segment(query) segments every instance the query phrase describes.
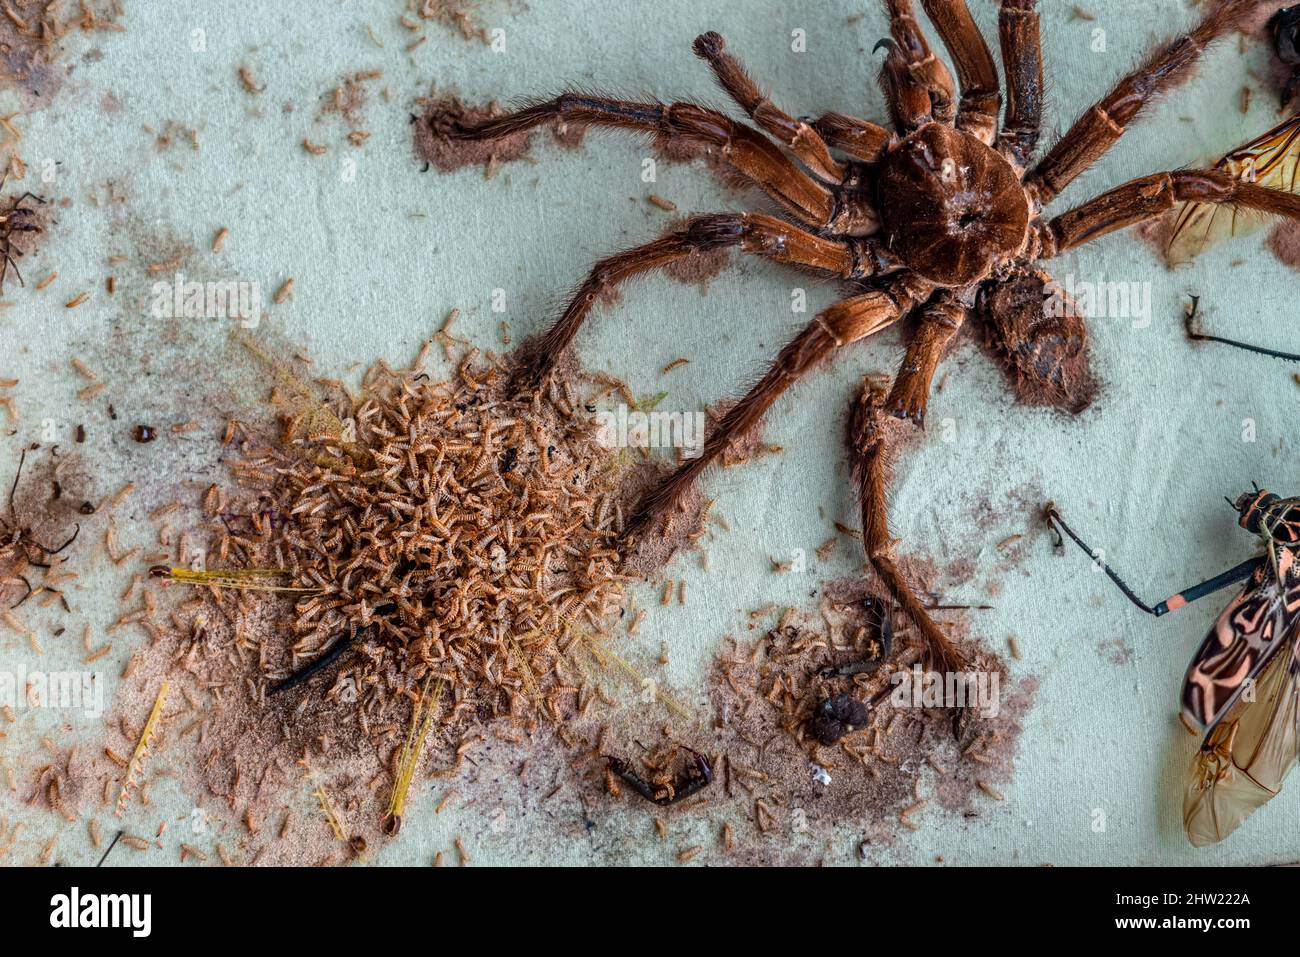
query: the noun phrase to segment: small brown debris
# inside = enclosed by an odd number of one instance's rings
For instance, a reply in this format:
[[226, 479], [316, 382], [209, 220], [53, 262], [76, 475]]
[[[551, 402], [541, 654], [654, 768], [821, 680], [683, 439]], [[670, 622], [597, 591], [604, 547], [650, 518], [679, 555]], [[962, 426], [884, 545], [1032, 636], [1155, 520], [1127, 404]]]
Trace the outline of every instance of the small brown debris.
[[258, 86], [253, 77], [249, 67], [241, 65], [238, 70], [238, 75], [242, 85], [246, 92], [252, 95], [258, 95], [265, 91], [265, 86]]

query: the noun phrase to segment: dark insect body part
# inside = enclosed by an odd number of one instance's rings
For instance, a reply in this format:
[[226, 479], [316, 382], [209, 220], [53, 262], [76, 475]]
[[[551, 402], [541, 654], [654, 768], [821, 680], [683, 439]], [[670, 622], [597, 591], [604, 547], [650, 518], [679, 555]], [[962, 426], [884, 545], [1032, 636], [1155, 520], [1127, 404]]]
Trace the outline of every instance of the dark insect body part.
[[837, 666], [829, 665], [821, 669], [820, 673], [823, 678], [850, 677], [858, 674], [874, 672], [892, 656], [894, 630], [891, 609], [875, 598], [867, 597], [856, 603], [863, 607], [871, 655], [856, 659]]
[[353, 634], [336, 639], [327, 652], [277, 684], [271, 687], [267, 694], [275, 695], [304, 683], [317, 674], [323, 671], [335, 662], [347, 651], [352, 647], [356, 639]]
[[525, 391], [544, 389], [594, 307], [627, 281], [712, 250], [732, 249], [845, 283], [847, 294], [792, 337], [754, 387], [729, 408], [708, 435], [701, 455], [686, 460], [641, 499], [623, 529], [622, 553], [663, 527], [692, 486], [735, 440], [752, 430], [784, 391], [841, 350], [909, 317], [914, 328], [890, 389], [864, 392], [854, 405], [850, 442], [863, 511], [866, 555], [895, 602], [924, 638], [927, 668], [960, 671], [967, 661], [933, 621], [900, 567], [886, 513], [886, 486], [899, 422], [923, 428], [935, 372], [965, 320], [973, 317], [1005, 361], [1022, 399], [1076, 413], [1092, 399], [1087, 327], [1080, 309], [1061, 294], [1060, 316], [1044, 322], [1043, 306], [1055, 285], [1037, 265], [1116, 231], [1151, 221], [1188, 202], [1300, 219], [1300, 196], [1239, 180], [1227, 171], [1178, 169], [1139, 178], [1052, 217], [1042, 210], [1116, 144], [1144, 108], [1190, 79], [1201, 55], [1255, 12], [1255, 0], [1215, 0], [1189, 32], [1158, 46], [1038, 158], [1036, 154], [1043, 125], [1043, 70], [1036, 0], [1001, 0], [998, 17], [999, 50], [1007, 82], [1005, 108], [994, 57], [963, 0], [923, 0], [920, 4], [955, 67], [956, 78], [930, 47], [912, 0], [884, 0], [890, 31], [879, 79], [887, 102], [890, 126], [833, 112], [808, 123], [781, 110], [713, 31], [697, 38], [693, 48], [749, 123], [689, 102], [627, 101], [575, 91], [476, 123], [432, 113], [427, 120], [434, 135], [462, 141], [492, 141], [558, 123], [575, 132], [599, 127], [647, 135], [661, 143], [708, 151], [779, 208], [780, 215], [743, 212], [696, 215], [657, 239], [598, 261], [554, 324], [530, 345], [516, 382]]
[[1244, 581], [1244, 588], [1222, 611], [1190, 663], [1183, 685], [1180, 718], [1191, 733], [1206, 735], [1191, 767], [1184, 799], [1184, 827], [1190, 841], [1197, 846], [1222, 840], [1280, 790], [1300, 751], [1300, 561], [1300, 499], [1280, 497], [1257, 487], [1231, 501], [1241, 527], [1263, 539], [1266, 552], [1152, 606], [1142, 601], [1063, 520], [1054, 505], [1045, 510], [1048, 521], [1091, 555], [1114, 584], [1142, 611], [1157, 616], [1176, 610], [1204, 596]]
[[606, 756], [607, 767], [647, 801], [660, 806], [669, 806], [694, 795], [709, 785], [713, 778], [712, 770], [705, 756], [687, 747], [691, 762], [684, 776], [679, 777], [670, 785], [656, 785], [635, 772], [627, 761], [616, 757]]
[[1275, 53], [1282, 62], [1291, 68], [1292, 72], [1281, 93], [1281, 106], [1284, 110], [1294, 98], [1297, 91], [1300, 87], [1300, 4], [1278, 10], [1269, 21], [1268, 25]]
[[[50, 547], [42, 544], [33, 537], [31, 529], [23, 525], [17, 516], [15, 498], [25, 461], [27, 449], [20, 453], [20, 459], [7, 499], [7, 518], [0, 518], [0, 561], [17, 561], [17, 573], [27, 566], [47, 569], [51, 566], [45, 559], [60, 554], [73, 544], [79, 534], [80, 526], [76, 525], [71, 536], [58, 547]], [[28, 592], [14, 607], [26, 600], [32, 593], [31, 584], [22, 579], [27, 584]]]
[[822, 745], [831, 746], [839, 742], [844, 735], [858, 728], [864, 727], [869, 721], [869, 710], [866, 704], [849, 694], [845, 693], [826, 698], [815, 708], [811, 723], [811, 729], [813, 734]]
[[44, 199], [30, 192], [26, 192], [13, 199], [9, 207], [0, 213], [0, 290], [3, 290], [3, 284], [11, 267], [21, 286], [24, 283], [16, 261], [23, 253], [14, 246], [13, 238], [15, 233], [25, 233], [40, 232], [41, 228], [32, 218], [37, 214], [33, 208], [23, 205], [29, 199], [41, 204], [45, 203]]

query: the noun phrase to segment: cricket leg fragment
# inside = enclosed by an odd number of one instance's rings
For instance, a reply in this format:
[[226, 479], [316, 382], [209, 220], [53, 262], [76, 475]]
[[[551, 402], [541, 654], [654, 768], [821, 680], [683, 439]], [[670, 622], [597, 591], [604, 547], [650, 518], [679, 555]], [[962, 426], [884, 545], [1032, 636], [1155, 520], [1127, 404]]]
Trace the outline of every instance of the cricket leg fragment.
[[1184, 312], [1184, 325], [1188, 338], [1195, 341], [1215, 342], [1258, 354], [1287, 361], [1300, 361], [1300, 354], [1285, 352], [1255, 345], [1242, 341], [1206, 333], [1202, 329], [1199, 322], [1199, 297], [1192, 296], [1190, 308]]
[[660, 806], [669, 806], [694, 795], [709, 785], [713, 778], [712, 769], [704, 755], [687, 747], [691, 760], [685, 775], [677, 778], [672, 785], [656, 786], [634, 771], [629, 762], [617, 757], [605, 756], [608, 768], [646, 800]]
[[347, 635], [337, 639], [325, 653], [278, 683], [272, 686], [268, 693], [274, 695], [289, 690], [306, 682], [341, 658], [355, 644], [356, 635]]

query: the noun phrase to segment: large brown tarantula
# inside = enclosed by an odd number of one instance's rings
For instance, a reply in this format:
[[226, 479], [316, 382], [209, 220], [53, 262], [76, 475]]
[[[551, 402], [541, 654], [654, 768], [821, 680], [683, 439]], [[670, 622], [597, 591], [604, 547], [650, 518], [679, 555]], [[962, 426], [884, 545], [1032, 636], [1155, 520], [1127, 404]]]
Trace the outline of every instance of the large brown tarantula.
[[896, 564], [885, 511], [888, 447], [885, 415], [922, 425], [935, 368], [968, 314], [977, 315], [1023, 391], [1064, 410], [1079, 411], [1091, 397], [1086, 328], [1077, 308], [1044, 309], [1056, 286], [1034, 264], [1126, 227], [1159, 217], [1185, 201], [1226, 204], [1300, 219], [1300, 197], [1264, 188], [1213, 170], [1169, 171], [1131, 181], [1051, 219], [1040, 218], [1040, 210], [1114, 145], [1146, 104], [1189, 78], [1202, 52], [1251, 13], [1255, 0], [1218, 0], [1192, 31], [1161, 46], [1078, 119], [1039, 161], [1031, 163], [1039, 137], [1044, 89], [1036, 0], [1001, 0], [998, 32], [1007, 86], [1007, 108], [999, 126], [1001, 97], [995, 63], [963, 0], [921, 0], [957, 71], [957, 95], [949, 69], [930, 50], [908, 0], [886, 0], [892, 35], [880, 77], [894, 130], [836, 112], [811, 122], [790, 117], [770, 101], [714, 32], [700, 36], [693, 46], [726, 92], [771, 139], [715, 110], [688, 103], [629, 102], [575, 92], [473, 125], [453, 126], [453, 138], [484, 140], [520, 133], [547, 123], [633, 130], [715, 151], [731, 168], [778, 202], [789, 218], [754, 213], [697, 215], [657, 240], [598, 262], [556, 323], [535, 342], [523, 374], [529, 388], [541, 386], [595, 304], [622, 281], [705, 250], [732, 247], [848, 282], [852, 294], [816, 316], [782, 351], [761, 380], [723, 416], [709, 435], [702, 455], [685, 461], [641, 501], [625, 529], [625, 545], [668, 516], [688, 488], [734, 439], [751, 429], [784, 390], [830, 354], [910, 315], [916, 326], [889, 392], [868, 388], [853, 408], [851, 444], [862, 498], [866, 554], [885, 585], [924, 637], [931, 667], [951, 671], [965, 663], [927, 613]]

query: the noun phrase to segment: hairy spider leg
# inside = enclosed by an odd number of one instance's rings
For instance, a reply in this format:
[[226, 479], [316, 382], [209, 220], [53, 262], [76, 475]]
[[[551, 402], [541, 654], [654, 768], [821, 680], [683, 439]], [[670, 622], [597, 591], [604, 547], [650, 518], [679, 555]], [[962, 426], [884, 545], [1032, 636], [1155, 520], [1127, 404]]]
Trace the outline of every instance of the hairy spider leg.
[[876, 240], [835, 240], [814, 235], [780, 219], [763, 214], [700, 214], [647, 244], [619, 252], [596, 263], [553, 325], [529, 349], [529, 356], [521, 370], [520, 383], [526, 389], [537, 389], [547, 379], [595, 306], [626, 281], [700, 253], [718, 249], [731, 248], [832, 277], [844, 279], [864, 279], [890, 265]]
[[453, 138], [469, 140], [493, 140], [558, 121], [580, 128], [603, 127], [640, 131], [717, 147], [729, 164], [803, 221], [821, 227], [830, 226], [838, 209], [834, 192], [799, 168], [780, 148], [755, 130], [720, 113], [691, 103], [632, 102], [568, 91], [555, 98], [472, 126], [462, 125], [450, 131]]
[[1238, 180], [1229, 173], [1217, 170], [1176, 170], [1138, 178], [1100, 195], [1048, 221], [1034, 224], [1040, 259], [1049, 258], [1118, 230], [1160, 217], [1186, 201], [1240, 207], [1271, 215], [1300, 220], [1300, 196]]
[[1181, 608], [1198, 599], [1248, 578], [1267, 560], [1267, 556], [1255, 556], [1211, 578], [1183, 590], [1153, 606], [1149, 605], [1141, 599], [1113, 569], [1099, 557], [1099, 553], [1086, 544], [1061, 517], [1057, 508], [1049, 505], [1046, 512], [1047, 519], [1061, 530], [1092, 558], [1095, 563], [1118, 588], [1129, 601], [1145, 613], [1158, 617]]
[[922, 0], [923, 7], [949, 53], [957, 69], [961, 98], [955, 124], [957, 128], [976, 137], [988, 146], [992, 144], [997, 131], [1001, 99], [997, 71], [991, 53], [964, 0]]
[[719, 85], [760, 128], [791, 150], [804, 165], [823, 181], [839, 184], [843, 182], [847, 173], [846, 167], [834, 158], [822, 136], [809, 124], [790, 116], [775, 105], [752, 78], [741, 62], [726, 52], [724, 39], [717, 32], [708, 32], [697, 37], [692, 45], [696, 55], [708, 62]]
[[1256, 0], [1226, 0], [1213, 6], [1192, 31], [1172, 39], [1152, 52], [1137, 68], [1121, 79], [1109, 93], [1085, 112], [1055, 144], [1024, 179], [1025, 186], [1040, 205], [1046, 205], [1078, 176], [1097, 162], [1121, 137], [1143, 108], [1154, 99], [1182, 85], [1192, 76], [1198, 60], [1207, 48], [1241, 23], [1257, 6]]
[[898, 565], [895, 554], [895, 541], [889, 530], [887, 496], [893, 451], [880, 425], [886, 397], [883, 392], [868, 383], [854, 401], [850, 416], [848, 435], [855, 483], [861, 504], [864, 545], [869, 562], [895, 602], [920, 633], [925, 646], [925, 660], [927, 668], [945, 673], [955, 673], [970, 669], [968, 661], [935, 622]]
[[919, 322], [910, 340], [886, 402], [886, 407], [894, 417], [912, 421], [916, 426], [923, 428], [934, 375], [945, 351], [965, 320], [968, 310], [954, 291], [940, 289], [919, 312]]
[[701, 455], [686, 460], [641, 499], [623, 532], [624, 541], [633, 541], [658, 522], [666, 520], [696, 479], [738, 438], [748, 433], [786, 389], [839, 348], [858, 341], [890, 325], [909, 312], [932, 289], [926, 283], [904, 273], [875, 290], [840, 301], [818, 315], [786, 345], [758, 383], [726, 412], [719, 423], [708, 434]]
[[863, 163], [876, 163], [893, 136], [882, 126], [857, 117], [831, 111], [811, 123], [828, 145]]
[[999, 11], [999, 41], [1006, 83], [1006, 110], [997, 144], [1000, 152], [1023, 170], [1035, 153], [1040, 135], [1043, 104], [1043, 68], [1040, 23], [1035, 0], [1002, 0]]

